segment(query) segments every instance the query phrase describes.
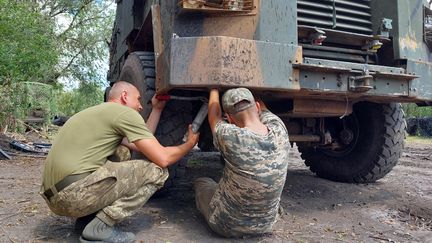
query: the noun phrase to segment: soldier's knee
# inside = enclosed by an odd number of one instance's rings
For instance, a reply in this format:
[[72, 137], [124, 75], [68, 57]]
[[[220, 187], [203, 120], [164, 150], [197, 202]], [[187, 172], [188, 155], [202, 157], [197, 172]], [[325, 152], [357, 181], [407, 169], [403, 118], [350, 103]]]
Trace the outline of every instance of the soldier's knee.
[[165, 169], [162, 169], [161, 179], [164, 183], [168, 178], [169, 176], [169, 172], [167, 168], [163, 168]]
[[169, 176], [169, 173], [167, 168], [162, 168], [156, 165], [155, 166], [153, 178], [154, 183], [160, 187], [162, 187]]
[[123, 145], [119, 145], [115, 151], [113, 155], [111, 155], [108, 159], [113, 162], [117, 162], [126, 161], [131, 159], [131, 153], [128, 147], [127, 147]]
[[208, 177], [199, 177], [201, 178], [197, 178], [194, 183], [194, 189], [196, 190], [198, 188], [205, 186], [212, 186], [216, 184], [217, 184], [214, 180]]

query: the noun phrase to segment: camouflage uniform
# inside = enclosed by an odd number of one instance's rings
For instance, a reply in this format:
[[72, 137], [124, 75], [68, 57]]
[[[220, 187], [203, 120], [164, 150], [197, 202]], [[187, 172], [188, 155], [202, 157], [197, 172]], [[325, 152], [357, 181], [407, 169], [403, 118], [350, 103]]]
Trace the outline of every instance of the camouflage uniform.
[[[49, 200], [44, 197], [48, 205], [53, 212], [59, 215], [74, 217], [82, 217], [98, 211], [97, 217], [106, 223], [112, 225], [133, 214], [137, 210], [142, 207], [153, 194], [164, 185], [165, 180], [169, 177], [167, 169], [163, 169], [151, 162], [144, 160], [130, 160], [130, 152], [125, 146], [119, 146], [114, 156], [117, 160], [123, 162], [114, 162], [108, 161], [101, 167], [86, 177], [68, 186], [58, 193], [53, 196]], [[43, 186], [41, 190], [41, 195], [43, 195]]]
[[214, 138], [214, 143], [221, 153], [225, 161], [225, 166], [221, 180], [218, 184], [209, 178], [198, 178], [195, 184], [196, 200], [197, 208], [204, 216], [212, 230], [226, 237], [236, 237], [271, 232], [272, 227], [277, 220], [280, 198], [285, 182], [287, 170], [287, 160], [290, 147], [286, 127], [280, 119], [269, 111], [263, 111], [260, 116], [261, 122], [268, 127], [269, 131], [267, 135], [258, 135], [246, 129], [221, 121], [216, 126], [216, 134]]

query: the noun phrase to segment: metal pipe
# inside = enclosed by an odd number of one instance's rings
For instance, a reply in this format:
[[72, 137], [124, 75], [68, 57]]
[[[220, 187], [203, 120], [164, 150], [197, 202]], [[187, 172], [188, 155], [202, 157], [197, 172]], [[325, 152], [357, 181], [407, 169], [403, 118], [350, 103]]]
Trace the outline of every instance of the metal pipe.
[[320, 136], [316, 135], [289, 135], [289, 138], [290, 142], [320, 142], [321, 140]]

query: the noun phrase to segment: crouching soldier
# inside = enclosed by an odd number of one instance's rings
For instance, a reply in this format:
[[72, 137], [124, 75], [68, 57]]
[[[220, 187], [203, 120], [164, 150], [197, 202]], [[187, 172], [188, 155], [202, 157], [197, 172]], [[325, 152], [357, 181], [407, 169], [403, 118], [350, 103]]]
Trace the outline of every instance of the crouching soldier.
[[[153, 135], [159, 121], [165, 102], [152, 99], [152, 110], [146, 124], [138, 111], [142, 110], [139, 91], [130, 83], [120, 81], [114, 84], [109, 94], [108, 102], [86, 109], [72, 116], [60, 130], [56, 138], [45, 162], [41, 192], [49, 207], [54, 213], [64, 216], [75, 217], [82, 221], [89, 215], [94, 215], [84, 229], [80, 241], [85, 242], [133, 242], [136, 238], [132, 232], [125, 232], [115, 227], [117, 223], [130, 216], [140, 209], [157, 190], [162, 187], [168, 176], [166, 167], [175, 163], [192, 149], [198, 141], [198, 134], [194, 134], [190, 126], [186, 143], [177, 146], [169, 147], [163, 147]], [[121, 143], [130, 149], [143, 153], [148, 160], [131, 160], [119, 162], [108, 161], [108, 156], [112, 156]]]

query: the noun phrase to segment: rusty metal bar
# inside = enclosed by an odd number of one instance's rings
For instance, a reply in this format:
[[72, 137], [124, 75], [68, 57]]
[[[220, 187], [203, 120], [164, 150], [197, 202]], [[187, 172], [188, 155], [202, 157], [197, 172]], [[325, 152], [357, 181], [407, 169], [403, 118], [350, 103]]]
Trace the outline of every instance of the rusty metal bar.
[[320, 142], [321, 140], [320, 136], [314, 135], [289, 135], [289, 138], [290, 142]]

